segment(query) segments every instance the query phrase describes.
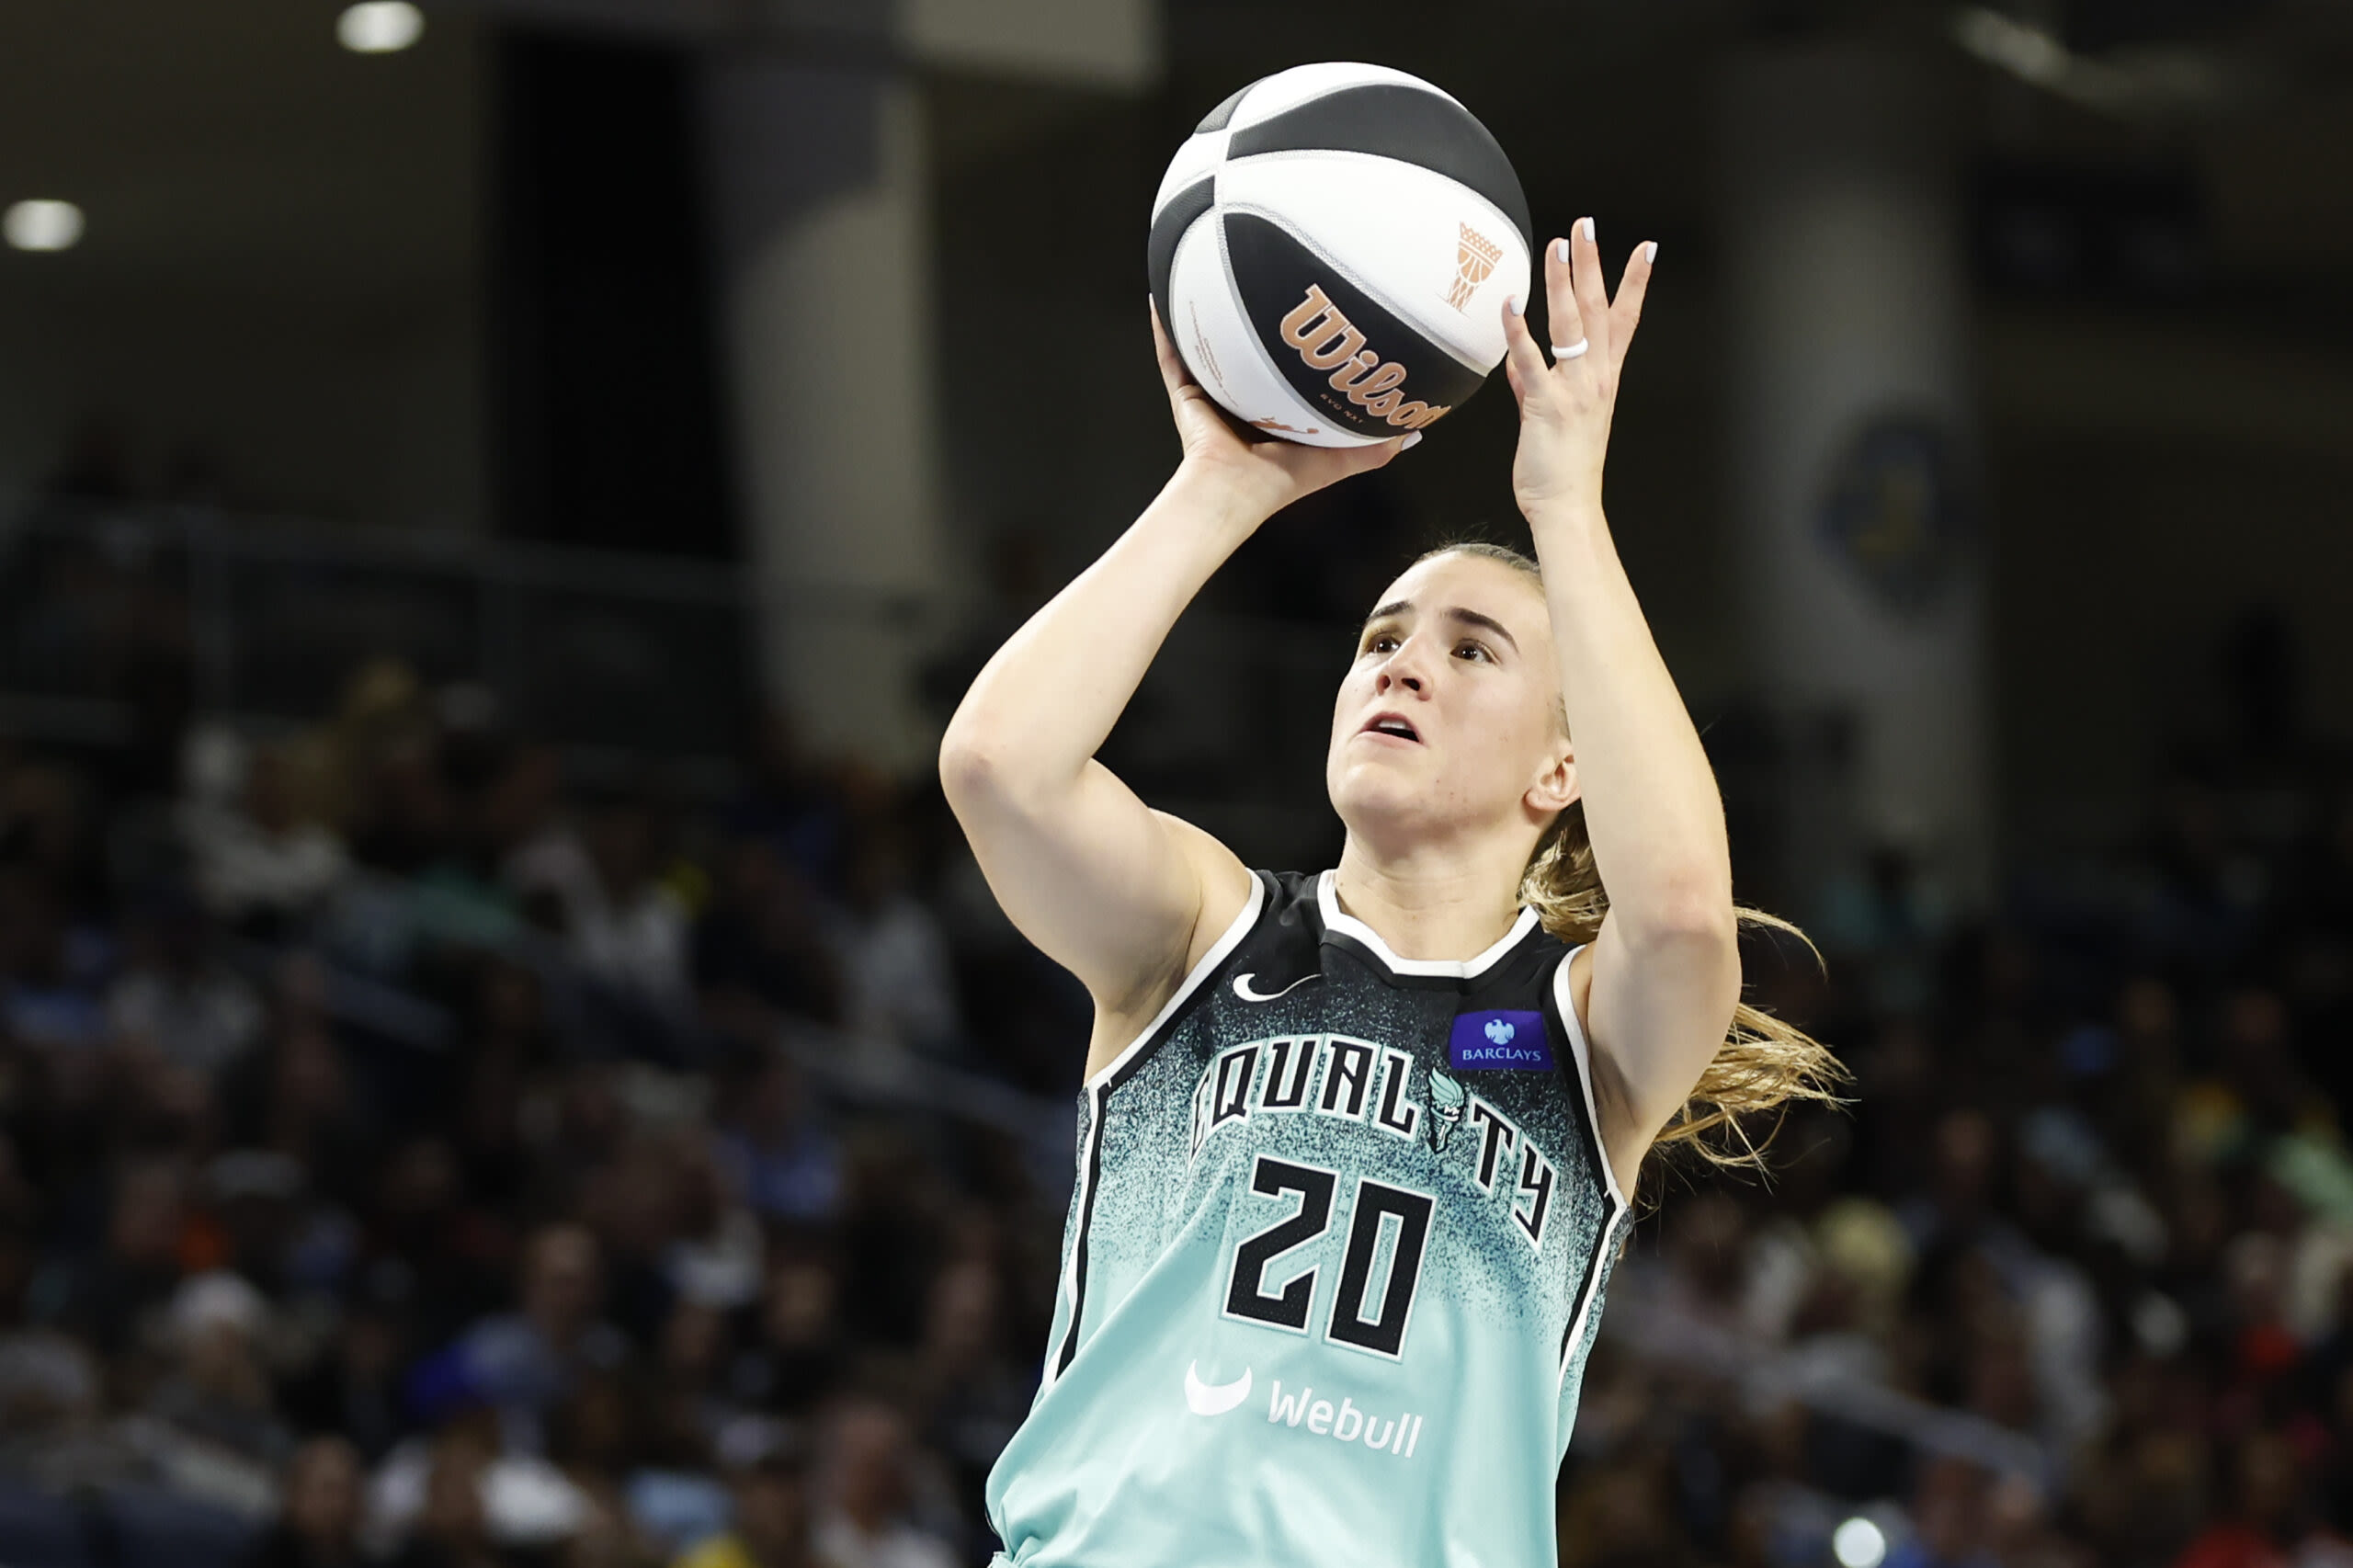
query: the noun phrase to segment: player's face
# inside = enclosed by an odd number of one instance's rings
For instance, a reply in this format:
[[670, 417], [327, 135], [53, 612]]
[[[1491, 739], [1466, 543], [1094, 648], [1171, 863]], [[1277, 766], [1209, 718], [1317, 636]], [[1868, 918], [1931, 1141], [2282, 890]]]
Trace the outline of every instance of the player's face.
[[1549, 629], [1548, 612], [1539, 585], [1501, 562], [1451, 553], [1417, 564], [1388, 588], [1361, 632], [1353, 663], [1338, 691], [1327, 759], [1327, 790], [1350, 830], [1404, 842], [1483, 830], [1540, 828], [1574, 790]]

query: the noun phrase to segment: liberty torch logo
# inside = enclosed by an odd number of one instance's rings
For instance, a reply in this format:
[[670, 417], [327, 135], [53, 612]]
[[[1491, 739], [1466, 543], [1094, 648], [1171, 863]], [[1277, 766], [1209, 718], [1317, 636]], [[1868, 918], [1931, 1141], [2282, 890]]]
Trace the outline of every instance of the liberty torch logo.
[[1501, 247], [1465, 224], [1459, 224], [1457, 272], [1445, 296], [1449, 303], [1460, 312], [1466, 311], [1472, 292], [1490, 277], [1501, 256]]

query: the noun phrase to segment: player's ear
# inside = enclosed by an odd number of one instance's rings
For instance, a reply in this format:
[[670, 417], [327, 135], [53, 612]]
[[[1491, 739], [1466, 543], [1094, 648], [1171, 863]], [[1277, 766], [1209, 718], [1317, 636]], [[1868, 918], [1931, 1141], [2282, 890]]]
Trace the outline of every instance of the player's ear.
[[1524, 799], [1531, 810], [1549, 818], [1576, 801], [1581, 792], [1573, 748], [1564, 740], [1549, 758], [1546, 767], [1528, 790]]

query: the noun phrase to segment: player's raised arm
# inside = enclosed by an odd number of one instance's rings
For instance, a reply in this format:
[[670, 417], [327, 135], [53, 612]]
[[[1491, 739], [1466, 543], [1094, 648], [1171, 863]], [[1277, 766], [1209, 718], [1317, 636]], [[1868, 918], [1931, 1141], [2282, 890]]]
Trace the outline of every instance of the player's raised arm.
[[1653, 247], [1644, 245], [1629, 260], [1614, 306], [1607, 294], [1589, 218], [1567, 240], [1547, 247], [1544, 264], [1554, 363], [1548, 366], [1523, 317], [1507, 312], [1507, 372], [1523, 414], [1513, 484], [1537, 545], [1590, 842], [1610, 900], [1582, 998], [1597, 1060], [1597, 1089], [1613, 1164], [1624, 1174], [1688, 1096], [1722, 1044], [1741, 988], [1728, 846], [1721, 798], [1703, 748], [1620, 564], [1601, 505], [1602, 470], [1620, 374], [1650, 277]]
[[1351, 449], [1245, 441], [1189, 379], [1154, 318], [1154, 341], [1184, 453], [1179, 468], [1154, 502], [1106, 553], [1037, 613], [984, 666], [949, 722], [940, 752], [942, 784], [995, 894], [1022, 933], [1086, 984], [1097, 1006], [1097, 1050], [1117, 1050], [1127, 1024], [1147, 1019], [1248, 898], [1248, 871], [1208, 834], [1148, 808], [1095, 757], [1176, 619], [1216, 568], [1271, 515], [1301, 495], [1385, 462], [1414, 437]]

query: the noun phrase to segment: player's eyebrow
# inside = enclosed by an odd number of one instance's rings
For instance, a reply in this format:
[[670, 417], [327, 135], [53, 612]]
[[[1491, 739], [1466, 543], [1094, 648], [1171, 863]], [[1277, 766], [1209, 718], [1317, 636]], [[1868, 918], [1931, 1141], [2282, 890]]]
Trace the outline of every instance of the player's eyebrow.
[[[1497, 619], [1482, 612], [1461, 607], [1449, 607], [1442, 613], [1446, 619], [1487, 630], [1496, 634], [1518, 653], [1520, 649], [1512, 632]], [[1366, 630], [1380, 621], [1412, 612], [1415, 607], [1411, 599], [1399, 599], [1378, 607], [1368, 617], [1364, 624]]]
[[1511, 647], [1516, 653], [1519, 651], [1517, 640], [1506, 627], [1498, 620], [1481, 612], [1460, 607], [1451, 607], [1445, 612], [1449, 619], [1492, 631]]

